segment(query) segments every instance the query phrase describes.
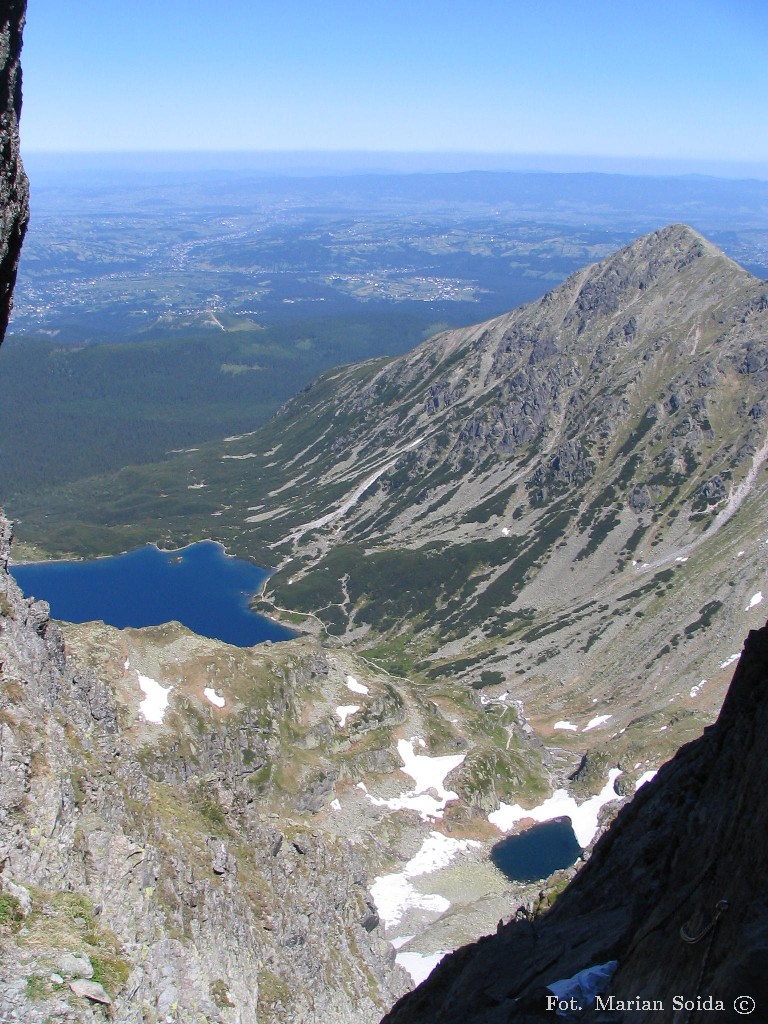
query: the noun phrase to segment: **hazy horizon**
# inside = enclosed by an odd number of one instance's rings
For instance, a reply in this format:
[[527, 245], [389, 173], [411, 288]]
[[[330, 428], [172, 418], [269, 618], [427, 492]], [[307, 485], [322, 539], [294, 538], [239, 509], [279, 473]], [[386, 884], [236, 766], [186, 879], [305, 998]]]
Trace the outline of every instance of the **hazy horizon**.
[[317, 175], [500, 172], [573, 174], [613, 174], [633, 176], [706, 176], [718, 178], [768, 180], [768, 161], [713, 161], [572, 154], [397, 150], [118, 150], [39, 150], [22, 147], [24, 160], [30, 172], [63, 173], [72, 170], [154, 172], [245, 171], [282, 175]]

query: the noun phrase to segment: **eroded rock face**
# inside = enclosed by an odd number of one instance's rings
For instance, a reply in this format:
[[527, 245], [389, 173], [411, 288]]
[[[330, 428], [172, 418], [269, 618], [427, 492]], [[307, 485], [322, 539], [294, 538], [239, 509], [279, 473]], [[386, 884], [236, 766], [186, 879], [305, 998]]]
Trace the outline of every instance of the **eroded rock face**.
[[28, 183], [19, 154], [19, 132], [18, 127], [22, 98], [22, 78], [19, 60], [21, 51], [26, 0], [6, 0], [0, 6], [0, 294], [0, 342], [4, 335], [10, 313], [19, 257], [29, 216], [28, 197]]
[[[768, 915], [765, 865], [768, 852], [768, 763], [765, 740], [768, 730], [768, 626], [750, 633], [718, 721], [701, 738], [682, 748], [619, 814], [585, 866], [547, 914], [532, 921], [511, 921], [489, 936], [450, 955], [425, 983], [401, 1000], [384, 1019], [388, 1024], [417, 1024], [431, 1022], [474, 1024], [547, 1019], [545, 987], [585, 968], [613, 960], [620, 962], [609, 992], [626, 1007], [632, 999], [663, 1001], [664, 1012], [629, 1008], [610, 1018], [589, 1011], [583, 1020], [670, 1021], [674, 1019], [674, 997], [721, 999], [731, 1015], [736, 997], [747, 995], [756, 1000], [757, 1008], [749, 1020], [768, 1020]], [[694, 937], [706, 933], [699, 943], [682, 941], [681, 928]], [[719, 901], [729, 904], [711, 928]]]

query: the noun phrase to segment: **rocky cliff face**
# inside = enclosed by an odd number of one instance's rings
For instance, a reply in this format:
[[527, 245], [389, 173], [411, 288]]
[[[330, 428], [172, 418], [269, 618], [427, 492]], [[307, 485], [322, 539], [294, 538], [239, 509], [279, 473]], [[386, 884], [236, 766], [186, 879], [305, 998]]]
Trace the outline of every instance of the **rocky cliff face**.
[[0, 342], [4, 335], [11, 309], [12, 295], [21, 248], [29, 216], [28, 201], [28, 182], [20, 159], [18, 126], [22, 99], [20, 57], [26, 0], [5, 0], [0, 7], [0, 208], [2, 212], [0, 224]]
[[[274, 701], [222, 723], [206, 722], [184, 701], [192, 721], [191, 738], [181, 729], [163, 733], [156, 744], [150, 744], [112, 685], [68, 661], [59, 628], [49, 620], [47, 605], [23, 597], [7, 571], [10, 528], [0, 519], [0, 1018], [13, 1022], [103, 1020], [98, 1004], [112, 1004], [116, 1019], [131, 1024], [171, 1020], [180, 1024], [249, 1024], [254, 1021], [357, 1023], [374, 1020], [403, 988], [403, 976], [393, 970], [394, 952], [381, 938], [368, 894], [366, 865], [348, 842], [311, 828], [284, 804], [281, 815], [267, 810], [254, 784], [273, 725], [315, 674], [322, 682], [322, 667], [311, 662], [279, 681]], [[281, 675], [266, 657], [264, 676]]]
[[[546, 986], [593, 966], [616, 960], [619, 967], [608, 990], [618, 1011], [605, 1015], [593, 1010], [578, 1019], [608, 1021], [739, 1020], [733, 1002], [745, 995], [757, 1001], [749, 1020], [768, 1021], [768, 892], [765, 875], [768, 810], [764, 796], [768, 780], [765, 741], [768, 724], [768, 626], [750, 633], [718, 722], [698, 740], [681, 749], [620, 813], [582, 870], [548, 913], [536, 919], [511, 921], [492, 935], [447, 957], [429, 979], [384, 1017], [385, 1024], [481, 1024], [549, 1019]], [[674, 996], [683, 996], [695, 1005], [690, 1017], [674, 1010]], [[723, 1001], [725, 1010], [713, 1013], [706, 1009], [706, 998]], [[642, 1000], [661, 1000], [664, 1010], [643, 1009]], [[680, 931], [699, 942], [684, 941]]]

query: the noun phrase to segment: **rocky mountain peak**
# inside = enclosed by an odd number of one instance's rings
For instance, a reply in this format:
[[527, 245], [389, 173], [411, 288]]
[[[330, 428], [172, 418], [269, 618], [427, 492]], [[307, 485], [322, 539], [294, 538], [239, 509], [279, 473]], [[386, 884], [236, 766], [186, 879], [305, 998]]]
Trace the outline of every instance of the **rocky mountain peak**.
[[[638, 239], [628, 246], [588, 269], [585, 275], [588, 282], [614, 280], [626, 287], [633, 286], [642, 292], [652, 287], [665, 289], [680, 275], [691, 276], [713, 273], [715, 269], [728, 267], [747, 277], [747, 272], [742, 270], [695, 230], [684, 224], [673, 224]], [[590, 309], [589, 303], [584, 303], [581, 308], [585, 310]]]
[[[699, 233], [686, 224], [672, 224], [638, 239], [634, 242], [586, 271], [584, 287], [590, 285], [596, 290], [596, 300], [611, 294], [611, 283], [625, 289], [636, 288], [638, 292], [654, 289], [667, 291], [671, 287], [679, 287], [680, 282], [718, 273], [730, 272], [747, 281], [750, 275], [727, 257]], [[615, 302], [583, 301], [579, 304], [581, 311], [595, 311], [610, 312], [618, 307], [618, 295]], [[602, 288], [597, 287], [597, 281], [602, 282]]]

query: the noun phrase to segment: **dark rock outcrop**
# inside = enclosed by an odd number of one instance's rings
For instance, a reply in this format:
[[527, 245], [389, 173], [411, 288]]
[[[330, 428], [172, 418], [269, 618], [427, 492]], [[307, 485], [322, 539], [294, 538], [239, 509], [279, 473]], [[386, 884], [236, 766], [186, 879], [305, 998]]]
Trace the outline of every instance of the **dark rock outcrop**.
[[[736, 997], [749, 996], [757, 1002], [749, 1021], [768, 1021], [768, 888], [765, 869], [768, 858], [768, 761], [765, 755], [765, 737], [768, 733], [768, 626], [750, 633], [718, 721], [701, 738], [681, 749], [622, 811], [595, 848], [592, 857], [548, 913], [534, 920], [511, 921], [489, 936], [448, 956], [426, 982], [401, 1000], [383, 1020], [388, 1024], [485, 1024], [546, 1019], [546, 986], [591, 966], [617, 960], [620, 964], [609, 991], [625, 1008], [609, 1017], [593, 1009], [579, 1019], [628, 1022], [708, 1019], [707, 997], [722, 1001], [725, 1009], [712, 1019], [739, 1020], [733, 1009]], [[674, 1012], [675, 995], [693, 1002], [690, 1018]], [[664, 1011], [635, 1008], [637, 1000], [661, 1000]], [[683, 941], [681, 929], [690, 937], [702, 937], [698, 942]], [[728, 909], [716, 911], [722, 900]]]
[[0, 6], [0, 326], [0, 343], [4, 335], [12, 304], [12, 295], [21, 248], [29, 217], [28, 198], [28, 182], [20, 159], [18, 125], [22, 99], [22, 75], [19, 61], [22, 43], [22, 33], [27, 0], [5, 0]]

